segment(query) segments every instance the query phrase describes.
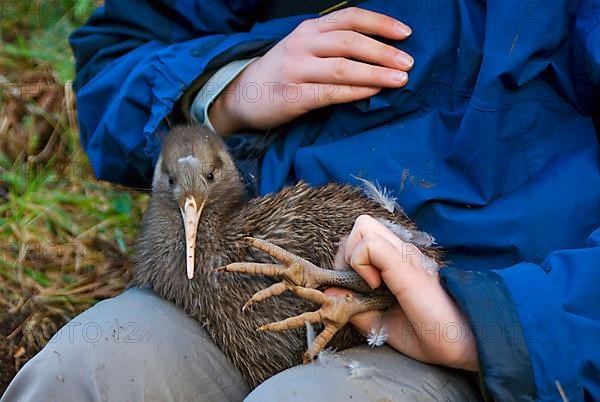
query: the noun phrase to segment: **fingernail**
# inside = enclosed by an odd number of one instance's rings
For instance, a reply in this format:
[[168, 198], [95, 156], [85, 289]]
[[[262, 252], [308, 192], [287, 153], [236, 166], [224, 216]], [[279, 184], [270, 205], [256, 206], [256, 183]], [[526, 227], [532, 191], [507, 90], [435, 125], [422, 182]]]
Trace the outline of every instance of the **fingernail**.
[[398, 23], [396, 26], [396, 31], [405, 36], [409, 36], [413, 33], [412, 32], [411, 28], [406, 25], [402, 24], [403, 23]]
[[406, 82], [408, 78], [407, 73], [403, 72], [394, 72], [392, 75], [392, 79], [397, 82], [402, 83]]
[[414, 64], [414, 60], [411, 56], [404, 54], [400, 54], [396, 56], [396, 61], [398, 65], [405, 67], [410, 67]]

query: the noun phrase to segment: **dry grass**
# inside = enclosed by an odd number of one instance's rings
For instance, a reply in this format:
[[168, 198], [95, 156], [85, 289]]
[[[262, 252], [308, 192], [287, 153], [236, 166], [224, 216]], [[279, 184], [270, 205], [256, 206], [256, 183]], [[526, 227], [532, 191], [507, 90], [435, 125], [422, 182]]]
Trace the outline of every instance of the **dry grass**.
[[[128, 260], [147, 199], [146, 195], [95, 181], [78, 143], [74, 96], [70, 86], [73, 75], [73, 60], [66, 41], [68, 33], [83, 22], [92, 9], [93, 0], [75, 1], [19, 1], [10, 3], [12, 13], [5, 12], [1, 21], [0, 64], [0, 394], [17, 370], [42, 347], [57, 329], [72, 317], [103, 298], [111, 297], [122, 290], [130, 278], [130, 264]], [[53, 7], [54, 13], [52, 19], [44, 19], [43, 7]]]

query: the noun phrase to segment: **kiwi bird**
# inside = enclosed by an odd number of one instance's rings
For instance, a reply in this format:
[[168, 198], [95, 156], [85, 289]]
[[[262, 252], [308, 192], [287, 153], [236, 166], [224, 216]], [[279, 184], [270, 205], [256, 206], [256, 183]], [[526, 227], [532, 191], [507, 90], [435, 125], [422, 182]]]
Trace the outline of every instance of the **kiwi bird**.
[[[301, 183], [259, 198], [248, 199], [240, 174], [220, 137], [200, 126], [175, 127], [166, 137], [154, 171], [151, 200], [145, 214], [135, 256], [134, 285], [150, 287], [164, 298], [178, 305], [204, 326], [217, 345], [253, 388], [277, 372], [314, 358], [326, 344], [339, 349], [355, 346], [365, 339], [346, 323], [353, 314], [369, 310], [384, 310], [396, 301], [386, 288], [372, 290], [351, 268], [333, 270], [336, 252], [359, 215], [368, 214], [379, 220], [404, 240], [415, 244], [425, 256], [427, 269], [435, 270], [441, 263], [439, 249], [432, 245], [434, 239], [417, 229], [390, 197], [374, 184], [364, 181], [363, 187], [336, 184], [314, 187]], [[319, 290], [325, 286], [345, 287], [357, 293], [340, 298], [326, 295]], [[305, 322], [318, 325], [322, 330], [306, 349]]]

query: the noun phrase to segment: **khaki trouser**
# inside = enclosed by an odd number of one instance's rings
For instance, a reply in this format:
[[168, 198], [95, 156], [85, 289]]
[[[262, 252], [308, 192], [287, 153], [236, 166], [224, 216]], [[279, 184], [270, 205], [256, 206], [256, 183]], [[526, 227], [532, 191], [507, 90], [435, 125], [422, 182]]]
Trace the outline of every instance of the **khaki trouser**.
[[40, 353], [23, 367], [2, 397], [1, 402], [25, 401], [40, 402], [127, 401], [325, 401], [476, 401], [478, 394], [459, 372], [419, 363], [387, 347], [376, 348], [360, 347], [327, 356], [309, 365], [294, 367], [271, 378], [252, 392], [239, 373], [228, 361], [197, 322], [191, 319], [176, 307], [147, 290], [130, 289], [119, 296], [102, 302], [77, 317], [60, 330]]

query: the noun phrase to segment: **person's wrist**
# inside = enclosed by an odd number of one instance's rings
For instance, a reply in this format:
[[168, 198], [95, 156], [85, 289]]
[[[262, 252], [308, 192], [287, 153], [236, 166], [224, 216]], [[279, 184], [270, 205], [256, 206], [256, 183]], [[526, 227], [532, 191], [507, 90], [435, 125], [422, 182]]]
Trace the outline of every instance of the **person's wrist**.
[[205, 83], [195, 97], [194, 101], [190, 109], [190, 114], [194, 120], [223, 136], [226, 136], [245, 127], [238, 117], [238, 111], [240, 104], [237, 100], [239, 99], [239, 76], [244, 73], [245, 69], [258, 59], [257, 57], [249, 59], [241, 59], [230, 62], [216, 71]]
[[479, 363], [476, 342], [474, 335], [471, 330], [469, 323], [462, 316], [450, 324], [462, 327], [460, 330], [460, 335], [463, 339], [456, 343], [452, 343], [448, 346], [452, 348], [454, 352], [450, 354], [449, 361], [442, 363], [444, 365], [451, 367], [475, 372], [479, 371]]
[[[236, 110], [239, 105], [240, 104], [235, 102], [236, 95], [231, 93], [227, 87], [214, 101], [208, 110], [208, 117], [216, 132], [223, 136], [227, 136], [245, 128], [239, 117], [237, 115]], [[236, 80], [235, 80], [228, 86], [235, 88]]]
[[479, 366], [478, 357], [476, 352], [476, 348], [474, 340], [472, 344], [465, 345], [465, 350], [463, 354], [457, 363], [453, 365], [456, 369], [457, 368], [468, 371], [477, 372], [479, 371]]
[[465, 356], [465, 360], [463, 365], [463, 369], [470, 371], [478, 372], [480, 368], [479, 365], [479, 357], [477, 351], [477, 346], [475, 337], [468, 323], [466, 323], [467, 328], [465, 330], [469, 332], [468, 339], [468, 344], [466, 348]]

